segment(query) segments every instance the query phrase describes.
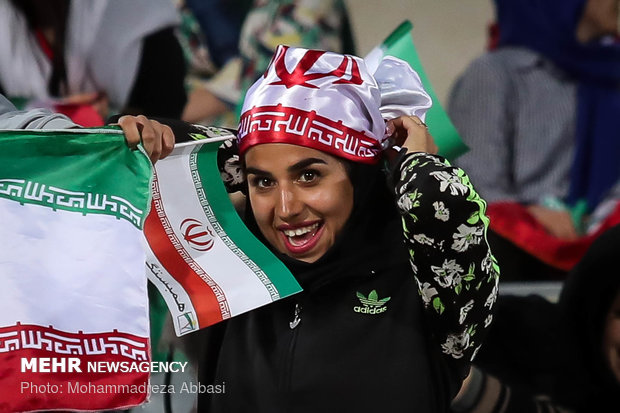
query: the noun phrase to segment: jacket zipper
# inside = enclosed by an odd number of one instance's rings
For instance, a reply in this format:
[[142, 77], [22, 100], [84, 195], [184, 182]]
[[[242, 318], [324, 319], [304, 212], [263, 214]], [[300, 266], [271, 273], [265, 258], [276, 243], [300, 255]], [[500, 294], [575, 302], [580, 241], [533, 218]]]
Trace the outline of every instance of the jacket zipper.
[[298, 303], [295, 304], [295, 305], [293, 322], [292, 320], [289, 324], [290, 329], [294, 330], [299, 324], [301, 321], [301, 315], [300, 317], [302, 306]]
[[[284, 393], [288, 395], [290, 393], [292, 381], [292, 375], [295, 347], [300, 324], [302, 319], [301, 320], [302, 305], [296, 302], [294, 310], [293, 319], [289, 323], [289, 327], [291, 331], [291, 336], [285, 361], [284, 368], [284, 376], [282, 381], [283, 385]], [[288, 405], [290, 402], [290, 398], [286, 403]]]

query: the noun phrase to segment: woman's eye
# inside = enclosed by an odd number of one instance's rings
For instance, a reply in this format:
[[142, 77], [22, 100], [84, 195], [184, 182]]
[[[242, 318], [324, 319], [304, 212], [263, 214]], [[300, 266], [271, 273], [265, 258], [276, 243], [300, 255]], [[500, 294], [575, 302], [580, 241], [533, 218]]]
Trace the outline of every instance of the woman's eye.
[[300, 175], [299, 180], [300, 182], [307, 183], [312, 182], [319, 178], [319, 174], [315, 171], [305, 171]]
[[267, 188], [271, 186], [272, 184], [272, 180], [268, 178], [262, 177], [257, 177], [253, 179], [252, 178], [251, 182], [254, 187], [263, 188]]

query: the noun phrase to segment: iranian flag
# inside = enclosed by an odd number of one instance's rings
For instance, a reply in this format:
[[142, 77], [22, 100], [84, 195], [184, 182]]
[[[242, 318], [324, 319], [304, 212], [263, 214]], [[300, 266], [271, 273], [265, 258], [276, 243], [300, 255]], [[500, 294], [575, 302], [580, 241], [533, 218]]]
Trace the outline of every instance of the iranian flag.
[[55, 131], [0, 131], [0, 316], [0, 411], [69, 410], [99, 411], [136, 406], [148, 400], [150, 359], [147, 277], [158, 288], [169, 307], [177, 335], [186, 334], [301, 291], [300, 287], [286, 267], [247, 229], [230, 202], [217, 165], [218, 147], [234, 137], [226, 130], [211, 127], [193, 137], [211, 139], [177, 145], [170, 156], [157, 162], [155, 172], [143, 150], [130, 151], [120, 130], [112, 127]]
[[[0, 411], [63, 410], [103, 410], [135, 406], [147, 400], [149, 372], [136, 368], [150, 361], [148, 309], [142, 231], [150, 206], [151, 164], [143, 150], [132, 151], [126, 145], [123, 134], [116, 128], [52, 131], [0, 131], [0, 375]], [[122, 364], [126, 366], [126, 372], [110, 372]]]
[[301, 291], [299, 284], [288, 270], [246, 227], [232, 205], [222, 180], [217, 164], [218, 149], [223, 142], [233, 140], [234, 136], [228, 130], [210, 127], [191, 135], [203, 141], [177, 144], [172, 154], [156, 163], [156, 171], [152, 188], [153, 197], [151, 211], [146, 220], [145, 231], [148, 247], [146, 269], [149, 280], [155, 284], [165, 300], [171, 313], [176, 334], [181, 336]]

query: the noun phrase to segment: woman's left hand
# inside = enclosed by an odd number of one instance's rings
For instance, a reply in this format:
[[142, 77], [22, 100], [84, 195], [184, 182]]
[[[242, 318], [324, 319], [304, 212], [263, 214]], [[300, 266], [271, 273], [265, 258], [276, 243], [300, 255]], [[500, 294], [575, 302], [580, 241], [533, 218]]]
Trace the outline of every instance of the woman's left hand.
[[141, 142], [153, 164], [158, 160], [164, 158], [172, 152], [175, 142], [175, 136], [170, 127], [152, 119], [149, 119], [142, 115], [135, 116], [127, 115], [119, 118], [118, 123], [125, 135], [129, 147], [134, 148]]
[[386, 127], [388, 133], [393, 140], [395, 145], [406, 148], [408, 152], [424, 152], [432, 154], [437, 154], [438, 148], [429, 132], [425, 123], [417, 116], [401, 116], [387, 122]]

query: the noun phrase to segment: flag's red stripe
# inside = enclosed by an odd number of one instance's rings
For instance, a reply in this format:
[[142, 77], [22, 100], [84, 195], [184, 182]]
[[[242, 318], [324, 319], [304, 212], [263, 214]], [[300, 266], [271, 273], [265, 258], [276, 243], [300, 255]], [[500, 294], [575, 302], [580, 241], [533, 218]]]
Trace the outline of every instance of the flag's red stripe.
[[170, 240], [158, 216], [154, 202], [152, 202], [151, 211], [145, 220], [144, 231], [150, 247], [156, 257], [164, 267], [184, 288], [188, 294], [195, 310], [201, 327], [207, 326], [218, 322], [222, 320], [222, 316], [217, 298], [213, 290], [188, 264], [180, 255]]
[[[140, 404], [146, 400], [149, 388], [149, 373], [135, 368], [115, 373], [95, 367], [89, 369], [89, 363], [104, 362], [105, 365], [124, 362], [130, 365], [150, 362], [148, 338], [133, 335], [116, 331], [99, 333], [74, 333], [36, 325], [18, 325], [0, 328], [0, 347], [8, 351], [0, 353], [0, 412], [39, 410], [106, 410], [132, 407]], [[39, 358], [52, 358], [57, 361], [70, 358], [79, 360], [79, 370], [68, 371], [69, 363], [65, 360], [65, 370], [48, 365], [49, 372], [31, 371], [26, 366], [22, 372], [22, 358], [35, 361]], [[145, 350], [143, 354], [134, 359], [122, 353], [130, 354], [132, 347], [130, 342], [136, 344], [138, 350]], [[111, 341], [118, 338], [125, 341]]]
[[[117, 355], [88, 356], [84, 355], [61, 355], [38, 349], [23, 349], [0, 354], [0, 412], [7, 412], [42, 410], [84, 410], [95, 411], [116, 409], [136, 406], [146, 401], [149, 388], [149, 372], [100, 373], [87, 371], [88, 362], [128, 362], [127, 358]], [[21, 372], [21, 358], [66, 358], [70, 357], [79, 359], [82, 373], [39, 373]]]

